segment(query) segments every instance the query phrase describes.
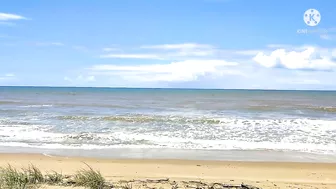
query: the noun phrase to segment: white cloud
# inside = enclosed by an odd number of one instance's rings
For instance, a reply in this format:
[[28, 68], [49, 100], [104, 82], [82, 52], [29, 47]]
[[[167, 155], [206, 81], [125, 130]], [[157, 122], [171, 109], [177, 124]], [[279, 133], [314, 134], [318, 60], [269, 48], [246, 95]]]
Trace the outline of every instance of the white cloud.
[[64, 46], [64, 44], [60, 42], [39, 42], [35, 43], [37, 46]]
[[19, 15], [13, 14], [4, 13], [0, 13], [0, 20], [5, 21], [14, 20], [18, 20], [27, 19], [24, 17]]
[[268, 44], [267, 47], [270, 48], [277, 48], [275, 49], [284, 48], [292, 48], [293, 46], [292, 45], [284, 44]]
[[87, 79], [87, 81], [95, 81], [95, 79], [96, 81], [95, 76], [88, 76]]
[[72, 81], [72, 79], [66, 76], [67, 77], [62, 78], [66, 81]]
[[0, 35], [0, 38], [12, 38], [12, 36], [8, 35], [4, 34], [6, 35]]
[[181, 44], [172, 44], [154, 45], [149, 45], [141, 46], [141, 48], [150, 49], [160, 49], [169, 50], [176, 49], [174, 50], [185, 49], [210, 49], [215, 48], [211, 45], [206, 44], [188, 43], [183, 43]]
[[119, 76], [126, 80], [130, 80], [146, 82], [170, 81], [192, 81], [197, 79], [198, 77], [210, 74], [211, 75], [244, 75], [237, 70], [229, 69], [229, 67], [233, 67], [239, 64], [235, 62], [229, 62], [222, 60], [185, 60], [187, 61], [174, 62], [167, 64], [161, 64], [139, 65], [126, 66], [114, 65], [96, 65], [91, 67], [90, 70], [92, 71], [91, 75], [102, 75]]
[[[191, 57], [202, 57], [211, 56], [215, 54], [216, 50], [212, 45], [205, 44], [187, 43], [184, 43], [180, 44], [172, 44], [152, 45], [148, 45], [140, 46], [140, 49], [145, 50], [143, 49], [150, 50], [149, 52], [141, 53], [135, 53], [115, 54], [111, 54], [101, 55], [101, 58], [117, 58], [140, 59], [145, 59], [168, 60], [179, 59], [184, 58], [191, 59]], [[102, 50], [106, 52], [118, 50], [119, 49], [111, 48], [105, 48]]]
[[164, 59], [158, 55], [154, 54], [108, 54], [106, 55], [102, 55], [99, 57], [104, 58], [116, 58], [133, 59], [159, 59], [157, 60]]
[[[244, 57], [254, 56], [260, 52], [266, 50], [246, 49], [219, 49], [212, 45], [208, 44], [186, 43], [180, 44], [173, 44], [151, 45], [146, 45], [140, 46], [141, 53], [124, 53], [120, 54], [114, 53], [101, 55], [100, 58], [113, 58], [136, 59], [145, 59], [168, 60], [180, 60], [180, 61], [184, 60], [199, 59], [201, 58], [206, 60], [209, 59], [216, 59]], [[120, 50], [121, 49], [109, 48], [104, 48], [103, 51], [107, 52], [111, 51]]]
[[109, 47], [101, 49], [106, 52], [114, 51], [118, 51], [120, 49], [116, 48], [110, 48]]
[[83, 76], [81, 76], [81, 75], [77, 77], [77, 80], [89, 81], [87, 82], [91, 81], [95, 81], [95, 76], [85, 76], [87, 77]]
[[186, 50], [182, 50], [177, 52], [153, 53], [139, 53], [131, 54], [133, 53], [117, 54], [109, 54], [101, 55], [100, 58], [111, 58], [130, 59], [146, 59], [165, 60], [171, 60], [176, 59], [185, 58], [189, 59], [193, 57], [208, 57], [214, 55], [214, 51], [208, 50], [207, 51], [197, 50], [190, 51]]
[[96, 77], [91, 75], [87, 76], [79, 75], [73, 79], [69, 77], [66, 76], [63, 78], [65, 81], [77, 83], [75, 82], [91, 82], [97, 80], [94, 78]]
[[330, 36], [326, 34], [322, 34], [324, 35], [320, 35], [320, 38], [326, 40], [330, 40]]
[[330, 71], [336, 68], [336, 64], [333, 59], [331, 51], [328, 49], [322, 49], [315, 47], [304, 47], [304, 50], [298, 51], [288, 51], [284, 49], [279, 49], [272, 51], [268, 56], [264, 52], [260, 52], [252, 59], [256, 62], [262, 66], [267, 68], [282, 67], [295, 70], [296, 69], [319, 70], [326, 70]]
[[321, 37], [320, 38], [324, 40], [335, 40], [336, 39], [336, 35], [324, 34], [319, 36]]
[[5, 81], [16, 79], [15, 74], [9, 73], [1, 75], [0, 76], [0, 80]]
[[76, 80], [85, 81], [95, 81], [95, 76], [86, 76], [80, 75], [78, 76], [77, 76]]
[[64, 44], [59, 42], [52, 42], [51, 45], [60, 46], [64, 46]]
[[88, 50], [89, 49], [85, 46], [79, 45], [75, 45], [73, 46], [72, 47], [72, 48], [78, 51], [87, 52]]
[[214, 51], [210, 50], [182, 50], [180, 51], [175, 53], [167, 54], [168, 56], [173, 57], [196, 57], [209, 56], [214, 55]]
[[[219, 49], [212, 45], [208, 44], [186, 43], [180, 44], [173, 44], [151, 45], [146, 45], [140, 46], [140, 49], [141, 53], [126, 53], [118, 54], [116, 53], [104, 54], [99, 57], [104, 58], [113, 58], [136, 59], [145, 59], [168, 60], [174, 61], [178, 60], [183, 61], [181, 60], [201, 59], [199, 58], [206, 59], [215, 59], [232, 58], [254, 56], [262, 50], [250, 49]], [[121, 49], [109, 48], [104, 48], [103, 51], [106, 52], [118, 50]]]
[[10, 73], [8, 73], [4, 75], [6, 76], [4, 77], [15, 77], [15, 74]]
[[235, 53], [241, 55], [255, 55], [259, 53], [261, 51], [259, 50], [238, 50], [231, 53]]
[[281, 78], [283, 79], [277, 79], [277, 82], [285, 84], [298, 85], [316, 85], [321, 84], [321, 81], [316, 79], [294, 79], [296, 78], [292, 79], [285, 79]]

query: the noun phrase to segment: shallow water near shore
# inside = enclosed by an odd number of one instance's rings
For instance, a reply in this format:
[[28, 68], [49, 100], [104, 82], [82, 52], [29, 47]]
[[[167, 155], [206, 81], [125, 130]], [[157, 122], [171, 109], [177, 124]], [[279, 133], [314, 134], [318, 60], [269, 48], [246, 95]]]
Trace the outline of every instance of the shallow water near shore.
[[180, 89], [122, 89], [100, 88], [59, 88], [37, 87], [0, 87], [0, 140], [1, 152], [32, 152], [61, 155], [88, 156], [114, 158], [145, 158], [235, 160], [334, 161], [336, 154], [336, 92], [326, 91], [273, 91], [251, 90], [202, 90]]
[[58, 156], [65, 157], [78, 157], [110, 159], [145, 159], [160, 160], [158, 159], [167, 160], [195, 160], [218, 161], [265, 162], [302, 162], [313, 163], [311, 162], [320, 163], [336, 163], [336, 156], [332, 155], [324, 155], [307, 153], [297, 152], [287, 152], [265, 151], [235, 150], [198, 150], [164, 149], [144, 149], [140, 148], [132, 149], [131, 148], [107, 149], [82, 150], [78, 149], [74, 150], [64, 149], [48, 149], [28, 148], [20, 147], [16, 148], [0, 147], [0, 153], [11, 153], [15, 154], [19, 153], [27, 154], [25, 153], [40, 154], [49, 157], [54, 157]]

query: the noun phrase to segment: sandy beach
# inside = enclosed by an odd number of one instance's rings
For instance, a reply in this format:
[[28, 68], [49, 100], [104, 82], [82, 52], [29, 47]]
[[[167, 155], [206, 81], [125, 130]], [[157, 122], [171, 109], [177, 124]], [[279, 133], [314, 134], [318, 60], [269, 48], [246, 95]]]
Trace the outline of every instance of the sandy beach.
[[[185, 188], [186, 181], [200, 181], [209, 183], [216, 182], [220, 182], [230, 184], [239, 184], [243, 183], [263, 188], [319, 188], [332, 189], [336, 188], [336, 164], [322, 163], [306, 163], [272, 162], [251, 162], [217, 161], [170, 160], [148, 160], [136, 159], [132, 160], [118, 159], [103, 159], [72, 157], [62, 157], [48, 156], [37, 154], [0, 154], [0, 166], [4, 167], [10, 164], [19, 168], [24, 167], [30, 164], [34, 164], [44, 172], [53, 170], [67, 174], [74, 174], [77, 170], [86, 166], [84, 162], [88, 164], [93, 168], [100, 171], [108, 181], [117, 182], [124, 180], [162, 179], [167, 178], [171, 181], [175, 181], [179, 186]], [[171, 183], [155, 183], [153, 187], [171, 188]], [[140, 185], [140, 183], [133, 182], [133, 186]], [[59, 188], [54, 186], [45, 188]]]

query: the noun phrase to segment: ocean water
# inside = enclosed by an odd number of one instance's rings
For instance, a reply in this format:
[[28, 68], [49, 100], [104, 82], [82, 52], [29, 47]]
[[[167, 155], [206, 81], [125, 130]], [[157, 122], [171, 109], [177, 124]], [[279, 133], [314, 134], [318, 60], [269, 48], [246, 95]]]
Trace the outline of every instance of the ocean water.
[[79, 155], [84, 154], [115, 152], [124, 156], [132, 156], [132, 152], [141, 150], [147, 153], [145, 157], [149, 157], [148, 153], [161, 155], [165, 152], [173, 152], [185, 154], [189, 151], [196, 151], [204, 157], [208, 154], [213, 156], [238, 152], [244, 157], [244, 152], [258, 152], [262, 154], [274, 153], [279, 154], [289, 153], [296, 154], [336, 157], [336, 92], [328, 91], [274, 91], [252, 90], [202, 90], [180, 89], [129, 89], [107, 88], [62, 88], [40, 87], [0, 87], [0, 148], [2, 152], [28, 150], [42, 152], [75, 152]]

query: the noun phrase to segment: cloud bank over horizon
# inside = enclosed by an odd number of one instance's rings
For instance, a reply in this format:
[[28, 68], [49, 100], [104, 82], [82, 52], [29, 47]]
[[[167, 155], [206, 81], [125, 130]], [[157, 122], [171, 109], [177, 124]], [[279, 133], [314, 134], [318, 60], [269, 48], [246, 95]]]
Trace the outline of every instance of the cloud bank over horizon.
[[[207, 44], [187, 43], [177, 44], [145, 45], [139, 47], [139, 49], [147, 49], [141, 56], [127, 56], [127, 53], [123, 56], [114, 57], [110, 56], [109, 59], [123, 59], [135, 61], [139, 60], [143, 63], [132, 64], [128, 63], [117, 64], [95, 64], [89, 67], [83, 68], [80, 73], [95, 79], [109, 81], [105, 86], [154, 87], [189, 87], [193, 88], [198, 85], [202, 88], [240, 88], [259, 89], [263, 88], [268, 89], [292, 89], [296, 86], [307, 89], [333, 88], [334, 84], [330, 79], [335, 72], [336, 62], [335, 49], [331, 49], [311, 46], [303, 46], [295, 47], [287, 45], [275, 44], [267, 46], [263, 49], [256, 50], [252, 49], [237, 50], [229, 49], [221, 49]], [[185, 56], [175, 56], [186, 49], [190, 52], [204, 50], [210, 53], [205, 56], [200, 57], [191, 53], [185, 54]], [[159, 59], [152, 60], [152, 57], [146, 55], [153, 55]], [[145, 60], [150, 60], [154, 63], [149, 63]], [[86, 80], [88, 84], [93, 81]], [[103, 50], [103, 53], [111, 51]], [[73, 78], [79, 77], [74, 74]]]

